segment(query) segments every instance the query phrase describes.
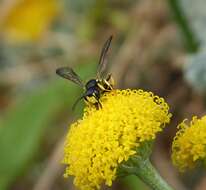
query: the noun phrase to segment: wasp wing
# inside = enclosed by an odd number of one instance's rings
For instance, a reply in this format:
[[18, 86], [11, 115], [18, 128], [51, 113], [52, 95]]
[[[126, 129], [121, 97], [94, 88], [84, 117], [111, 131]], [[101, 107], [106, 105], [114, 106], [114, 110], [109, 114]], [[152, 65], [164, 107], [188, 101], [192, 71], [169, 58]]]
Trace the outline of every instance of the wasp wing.
[[97, 78], [102, 79], [104, 74], [106, 73], [104, 73], [106, 69], [106, 65], [105, 58], [109, 49], [113, 36], [111, 35], [107, 40], [103, 46], [100, 56], [98, 67], [97, 72]]
[[72, 68], [68, 67], [62, 67], [60, 68], [59, 68], [56, 70], [56, 74], [75, 83], [83, 87], [84, 85], [82, 81], [78, 75], [74, 72]]

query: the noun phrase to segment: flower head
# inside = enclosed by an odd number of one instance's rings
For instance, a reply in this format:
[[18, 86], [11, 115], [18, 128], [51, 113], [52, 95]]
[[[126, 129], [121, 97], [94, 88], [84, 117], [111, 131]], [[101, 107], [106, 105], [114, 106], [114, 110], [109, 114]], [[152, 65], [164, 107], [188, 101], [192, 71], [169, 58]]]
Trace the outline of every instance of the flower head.
[[58, 0], [18, 0], [10, 6], [10, 7], [2, 20], [1, 27], [1, 32], [3, 32], [7, 39], [14, 42], [18, 41], [18, 42], [35, 40], [39, 38], [43, 32], [54, 19], [58, 12], [59, 6]]
[[206, 116], [202, 117], [201, 119], [197, 119], [196, 115], [190, 123], [189, 127], [185, 122], [185, 120], [181, 123], [178, 126], [179, 130], [176, 135], [173, 142], [172, 147], [172, 159], [174, 164], [178, 167], [180, 171], [184, 171], [187, 168], [193, 168], [198, 160], [202, 160], [206, 159]]
[[99, 189], [101, 184], [105, 183], [110, 186], [116, 177], [116, 172], [118, 167], [123, 161], [127, 161], [132, 155], [138, 154], [137, 150], [142, 142], [153, 140], [156, 136], [157, 132], [161, 131], [165, 124], [170, 121], [171, 114], [167, 113], [169, 108], [164, 99], [154, 95], [150, 92], [145, 92], [141, 90], [114, 90], [103, 95], [100, 100], [103, 108], [98, 110], [93, 106], [89, 106], [85, 108], [83, 118], [72, 124], [66, 139], [64, 153], [65, 153], [63, 162], [69, 166], [66, 169], [65, 176], [71, 175], [75, 176], [74, 182], [76, 186], [83, 190]]

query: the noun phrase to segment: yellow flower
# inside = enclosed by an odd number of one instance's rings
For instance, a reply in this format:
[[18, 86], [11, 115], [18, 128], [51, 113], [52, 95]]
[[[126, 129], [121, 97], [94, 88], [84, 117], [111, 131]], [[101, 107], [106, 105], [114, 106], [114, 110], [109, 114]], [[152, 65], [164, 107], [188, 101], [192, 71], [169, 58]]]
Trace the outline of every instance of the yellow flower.
[[127, 161], [131, 155], [138, 154], [137, 149], [143, 142], [152, 140], [156, 137], [156, 133], [162, 130], [166, 124], [170, 121], [171, 114], [167, 113], [169, 108], [164, 99], [154, 95], [150, 92], [145, 92], [142, 90], [114, 90], [103, 95], [100, 100], [102, 104], [103, 108], [98, 110], [95, 109], [95, 106], [89, 106], [85, 108], [83, 118], [72, 124], [66, 139], [64, 154], [65, 152], [63, 163], [69, 166], [66, 168], [65, 177], [71, 175], [75, 176], [74, 180], [74, 184], [83, 190], [100, 189], [100, 185], [105, 182], [107, 186], [111, 186], [113, 180], [117, 177], [116, 172], [118, 167], [123, 161]]
[[178, 126], [179, 130], [176, 135], [173, 142], [172, 147], [172, 159], [174, 164], [178, 167], [180, 171], [184, 171], [187, 168], [193, 168], [199, 159], [200, 160], [204, 160], [206, 157], [206, 116], [202, 117], [201, 119], [197, 119], [196, 115], [190, 123], [189, 127], [185, 122], [185, 120], [181, 123]]
[[35, 40], [39, 38], [45, 30], [54, 19], [58, 12], [59, 6], [59, 4], [57, 0], [16, 0], [14, 4], [11, 5], [0, 24], [1, 24], [1, 30], [7, 39], [14, 42], [18, 41], [18, 42]]

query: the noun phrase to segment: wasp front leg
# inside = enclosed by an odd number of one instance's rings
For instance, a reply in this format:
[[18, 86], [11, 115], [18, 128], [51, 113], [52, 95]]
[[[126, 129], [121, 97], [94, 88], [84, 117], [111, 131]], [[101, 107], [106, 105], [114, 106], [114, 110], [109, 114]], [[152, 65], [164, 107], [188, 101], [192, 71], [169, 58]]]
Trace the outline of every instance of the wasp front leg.
[[98, 80], [97, 83], [98, 87], [103, 91], [108, 92], [112, 90], [113, 90], [114, 82], [113, 78], [110, 73], [106, 79]]
[[115, 84], [114, 79], [111, 74], [109, 74], [106, 80], [107, 84], [108, 82], [110, 87], [112, 90]]
[[[99, 81], [97, 84], [101, 91], [105, 91], [109, 92], [110, 90], [107, 89], [103, 86], [105, 85], [102, 85]], [[103, 82], [102, 81], [102, 83], [103, 83]]]
[[102, 105], [99, 99], [101, 98], [97, 95], [99, 94], [93, 93], [88, 96], [85, 96], [84, 98], [87, 103], [91, 105], [95, 105], [95, 106], [97, 109], [102, 108]]
[[94, 93], [93, 92], [93, 97], [94, 97], [96, 101], [95, 105], [97, 110], [98, 109], [101, 108], [102, 110], [102, 105], [100, 101], [100, 97], [98, 96]]

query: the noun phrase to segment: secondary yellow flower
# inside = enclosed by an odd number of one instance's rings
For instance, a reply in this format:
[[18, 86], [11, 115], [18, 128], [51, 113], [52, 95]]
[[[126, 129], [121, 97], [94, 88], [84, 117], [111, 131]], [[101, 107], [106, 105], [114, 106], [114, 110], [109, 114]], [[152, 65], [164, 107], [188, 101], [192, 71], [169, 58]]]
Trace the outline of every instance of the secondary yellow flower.
[[185, 120], [181, 123], [178, 126], [179, 130], [176, 135], [173, 142], [172, 147], [172, 159], [174, 164], [178, 167], [180, 171], [184, 171], [187, 168], [193, 168], [197, 162], [198, 160], [202, 160], [206, 159], [206, 116], [202, 117], [201, 119], [197, 119], [196, 115], [190, 123], [189, 127], [185, 122]]
[[4, 36], [11, 41], [18, 42], [35, 40], [39, 38], [42, 34], [48, 27], [51, 22], [53, 21], [57, 14], [59, 9], [59, 4], [57, 0], [16, 0], [10, 7], [4, 16], [5, 16], [1, 22], [0, 31], [3, 32]]
[[167, 113], [169, 108], [164, 99], [154, 95], [150, 92], [145, 92], [142, 90], [114, 90], [103, 95], [100, 100], [102, 104], [103, 108], [98, 110], [93, 106], [89, 106], [85, 108], [83, 118], [72, 124], [66, 139], [63, 162], [69, 166], [66, 168], [65, 177], [72, 174], [74, 177], [74, 184], [83, 190], [100, 189], [101, 184], [105, 183], [110, 186], [116, 177], [116, 172], [119, 165], [123, 162], [128, 160], [130, 156], [138, 154], [137, 150], [143, 142], [152, 140], [156, 137], [156, 133], [162, 130], [166, 124], [170, 121], [171, 114]]

